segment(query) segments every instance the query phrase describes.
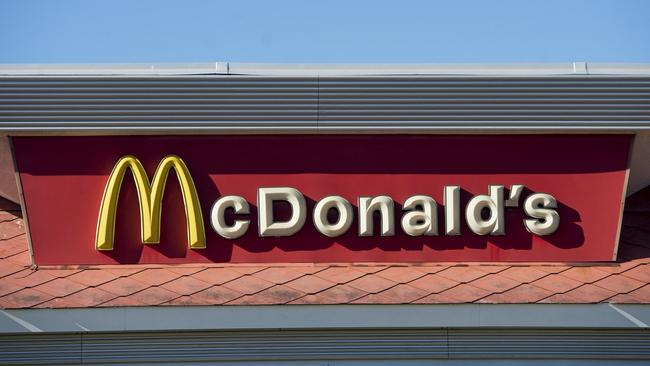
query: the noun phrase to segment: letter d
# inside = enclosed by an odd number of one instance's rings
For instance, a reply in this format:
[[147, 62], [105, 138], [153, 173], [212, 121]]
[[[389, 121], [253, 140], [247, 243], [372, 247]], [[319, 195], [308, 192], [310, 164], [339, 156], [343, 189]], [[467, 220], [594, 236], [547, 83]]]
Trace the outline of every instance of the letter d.
[[[269, 188], [258, 188], [258, 225], [260, 237], [279, 237], [292, 235], [299, 231], [303, 226], [306, 220], [306, 203], [304, 197], [298, 190], [288, 187], [273, 187]], [[291, 206], [292, 211], [290, 220], [283, 222], [274, 222], [273, 205], [274, 201], [287, 201]]]
[[[504, 187], [500, 185], [495, 186], [489, 186], [490, 195], [478, 195], [472, 198], [468, 203], [466, 209], [466, 219], [468, 227], [475, 233], [479, 235], [504, 235]], [[489, 218], [483, 218], [482, 214], [483, 210], [488, 210], [490, 214]]]

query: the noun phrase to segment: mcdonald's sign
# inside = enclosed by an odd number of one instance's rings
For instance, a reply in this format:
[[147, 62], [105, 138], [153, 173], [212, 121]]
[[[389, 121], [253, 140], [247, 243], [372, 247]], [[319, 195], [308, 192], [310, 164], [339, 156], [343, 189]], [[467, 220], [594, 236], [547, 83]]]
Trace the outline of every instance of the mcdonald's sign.
[[[629, 136], [614, 135], [423, 136], [178, 136], [16, 137], [14, 144], [34, 260], [37, 265], [154, 263], [257, 262], [298, 262], [609, 261], [615, 257], [626, 180]], [[544, 154], [532, 154], [532, 147], [544, 147]]]
[[173, 167], [180, 184], [185, 208], [188, 243], [190, 248], [197, 249], [205, 248], [206, 244], [205, 232], [199, 199], [195, 186], [188, 168], [180, 157], [173, 155], [169, 155], [162, 159], [150, 183], [144, 168], [141, 163], [136, 157], [128, 155], [119, 159], [109, 176], [101, 203], [97, 227], [96, 246], [97, 250], [113, 250], [114, 241], [115, 221], [118, 197], [124, 176], [129, 169], [132, 173], [135, 180], [140, 206], [140, 216], [142, 243], [153, 244], [160, 242], [160, 234], [162, 199], [168, 175]]

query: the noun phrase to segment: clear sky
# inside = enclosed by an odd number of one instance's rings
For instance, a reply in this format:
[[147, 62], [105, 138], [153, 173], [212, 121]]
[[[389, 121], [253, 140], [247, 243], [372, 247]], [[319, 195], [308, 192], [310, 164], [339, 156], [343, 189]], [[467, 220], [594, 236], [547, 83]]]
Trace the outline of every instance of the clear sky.
[[239, 62], [334, 63], [554, 62], [582, 61], [599, 62], [650, 62], [650, 0], [540, 0], [380, 1], [327, 0], [276, 1], [230, 0], [226, 1], [100, 0], [95, 1], [65, 0], [58, 1], [0, 0], [0, 63], [192, 62], [223, 61]]

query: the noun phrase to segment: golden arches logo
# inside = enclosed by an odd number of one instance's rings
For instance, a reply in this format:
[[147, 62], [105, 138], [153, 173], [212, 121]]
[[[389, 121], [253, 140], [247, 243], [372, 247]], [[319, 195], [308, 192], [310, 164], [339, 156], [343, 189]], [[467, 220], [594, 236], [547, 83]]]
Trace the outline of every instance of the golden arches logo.
[[117, 205], [120, 189], [126, 172], [130, 169], [134, 178], [138, 194], [140, 210], [141, 236], [143, 243], [152, 244], [160, 242], [160, 233], [162, 200], [167, 178], [171, 169], [174, 168], [181, 187], [186, 215], [188, 244], [191, 249], [202, 249], [206, 247], [205, 231], [203, 222], [203, 218], [197, 192], [188, 168], [181, 158], [175, 155], [169, 155], [162, 159], [154, 174], [152, 181], [150, 182], [143, 166], [137, 158], [128, 154], [118, 160], [109, 177], [101, 203], [97, 227], [96, 242], [96, 250], [107, 251], [113, 250]]

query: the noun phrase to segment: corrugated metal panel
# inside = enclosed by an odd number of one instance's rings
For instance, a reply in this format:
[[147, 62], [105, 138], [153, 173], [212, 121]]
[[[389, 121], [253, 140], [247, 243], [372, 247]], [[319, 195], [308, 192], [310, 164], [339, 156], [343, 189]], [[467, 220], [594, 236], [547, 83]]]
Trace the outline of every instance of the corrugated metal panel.
[[0, 337], [0, 364], [5, 365], [44, 364], [77, 364], [82, 362], [82, 349], [81, 334], [61, 333], [57, 334], [53, 333], [34, 333], [22, 335], [4, 335]]
[[573, 330], [515, 329], [482, 329], [478, 330], [466, 329], [449, 330], [449, 358], [471, 358], [486, 359], [490, 358], [553, 359], [650, 359], [650, 333], [647, 329], [633, 330], [609, 330], [605, 331], [597, 329]]
[[541, 77], [473, 76], [357, 76], [333, 77], [276, 77], [221, 75], [188, 75], [184, 76], [0, 76], [0, 132], [82, 132], [121, 131], [149, 133], [170, 131], [192, 133], [210, 132], [223, 133], [349, 132], [362, 131], [372, 133], [392, 132], [515, 131], [584, 130], [633, 131], [650, 129], [650, 76], [547, 76]]
[[316, 124], [317, 106], [317, 80], [307, 78], [275, 78], [195, 76], [197, 77], [102, 78], [86, 77], [0, 78], [0, 130], [66, 130], [140, 129], [144, 130], [169, 128], [231, 130], [245, 131], [259, 129], [288, 129], [314, 128]]
[[623, 330], [583, 329], [528, 330], [499, 329], [430, 329], [426, 330], [392, 329], [338, 330], [297, 330], [169, 332], [130, 332], [110, 333], [94, 332], [79, 334], [61, 333], [10, 335], [0, 336], [0, 364], [40, 363], [70, 363], [81, 362], [85, 364], [140, 363], [183, 362], [320, 360], [430, 360], [480, 358], [485, 359], [599, 359], [616, 360], [627, 359], [650, 360], [650, 334], [648, 330], [627, 329]]
[[380, 359], [425, 358], [429, 359], [446, 358], [447, 353], [445, 332], [441, 330], [383, 331], [368, 331], [351, 330], [347, 331], [284, 331], [235, 332], [167, 333], [151, 334], [145, 337], [140, 334], [120, 333], [84, 336], [83, 358], [85, 362], [133, 362], [145, 360], [148, 362], [165, 361], [179, 362], [216, 361], [291, 360], [341, 359]]
[[589, 77], [503, 78], [490, 77], [394, 77], [390, 78], [332, 78], [321, 80], [319, 88], [319, 125], [321, 129], [347, 128], [428, 129], [444, 128], [457, 129], [543, 129], [556, 128], [560, 129], [646, 127], [650, 126], [650, 79], [636, 79]]

